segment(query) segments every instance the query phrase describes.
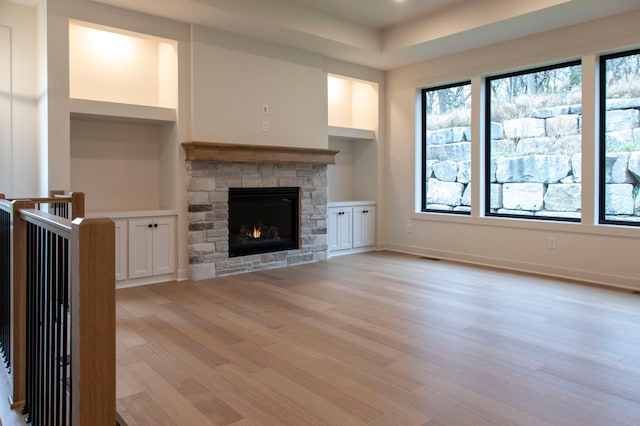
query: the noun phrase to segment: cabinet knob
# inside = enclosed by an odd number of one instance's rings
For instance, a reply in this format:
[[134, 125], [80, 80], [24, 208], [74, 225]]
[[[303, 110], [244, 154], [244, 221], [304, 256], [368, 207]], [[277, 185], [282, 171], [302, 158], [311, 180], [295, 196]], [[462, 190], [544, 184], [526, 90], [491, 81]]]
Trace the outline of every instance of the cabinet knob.
[[154, 224], [154, 228], [157, 228], [158, 226], [158, 224]]
[[153, 226], [153, 224], [148, 224], [148, 228], [152, 228]]

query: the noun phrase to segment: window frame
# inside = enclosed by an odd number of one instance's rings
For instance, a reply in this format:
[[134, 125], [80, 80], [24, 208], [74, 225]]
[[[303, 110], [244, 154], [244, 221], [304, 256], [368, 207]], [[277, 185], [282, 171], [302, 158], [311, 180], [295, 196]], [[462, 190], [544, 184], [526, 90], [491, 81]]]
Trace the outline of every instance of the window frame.
[[598, 106], [598, 123], [599, 129], [597, 130], [598, 140], [598, 148], [596, 149], [598, 157], [598, 182], [597, 186], [598, 190], [597, 198], [598, 213], [597, 211], [598, 225], [614, 225], [623, 226], [640, 227], [640, 221], [634, 221], [614, 220], [606, 218], [606, 156], [607, 152], [606, 135], [606, 115], [607, 109], [606, 104], [607, 90], [607, 60], [619, 58], [627, 56], [640, 55], [640, 48], [635, 49], [600, 55], [598, 63]]
[[[582, 223], [582, 210], [580, 218], [560, 217], [553, 217], [547, 216], [508, 214], [495, 212], [491, 212], [491, 164], [492, 160], [491, 153], [491, 124], [492, 120], [491, 95], [491, 82], [495, 80], [528, 74], [568, 67], [577, 66], [583, 67], [582, 58], [559, 62], [547, 65], [530, 67], [521, 70], [485, 76], [484, 81], [484, 140], [482, 141], [484, 145], [484, 180], [483, 184], [484, 192], [484, 216], [495, 218], [518, 219], [552, 222], [561, 222]], [[581, 79], [581, 85], [584, 83]]]
[[472, 83], [471, 79], [466, 79], [461, 81], [433, 86], [425, 87], [421, 88], [420, 104], [422, 141], [421, 142], [421, 172], [420, 170], [421, 181], [420, 188], [421, 192], [420, 213], [448, 214], [465, 217], [471, 217], [471, 211], [460, 211], [437, 209], [427, 209], [427, 185], [426, 166], [428, 158], [427, 135], [427, 125], [426, 98], [426, 94], [430, 92], [457, 87], [468, 86], [472, 89]]

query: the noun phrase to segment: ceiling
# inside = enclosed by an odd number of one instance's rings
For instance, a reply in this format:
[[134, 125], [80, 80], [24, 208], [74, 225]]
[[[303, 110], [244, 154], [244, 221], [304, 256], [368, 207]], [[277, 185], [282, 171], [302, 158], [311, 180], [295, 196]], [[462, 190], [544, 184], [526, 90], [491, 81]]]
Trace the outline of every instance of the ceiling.
[[356, 23], [374, 28], [383, 29], [411, 19], [416, 17], [423, 16], [465, 1], [465, 0], [353, 0], [293, 0], [294, 2], [305, 5], [311, 8], [351, 20]]
[[422, 60], [450, 54], [536, 33], [563, 27], [640, 8], [640, 0], [311, 0], [90, 0], [97, 2], [193, 24], [205, 26], [252, 37], [379, 69], [386, 70]]

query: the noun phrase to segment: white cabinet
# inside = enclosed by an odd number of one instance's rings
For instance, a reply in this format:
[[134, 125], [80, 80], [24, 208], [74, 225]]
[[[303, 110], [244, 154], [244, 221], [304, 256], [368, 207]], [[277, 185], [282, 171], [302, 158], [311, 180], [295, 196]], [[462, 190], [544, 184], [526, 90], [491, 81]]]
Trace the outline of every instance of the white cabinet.
[[109, 217], [115, 221], [115, 279], [119, 288], [124, 287], [170, 281], [176, 278], [176, 266], [177, 252], [176, 248], [177, 236], [177, 213], [172, 210], [146, 210], [142, 211], [131, 211], [88, 214], [92, 217]]
[[175, 273], [175, 217], [144, 217], [146, 218], [130, 219], [128, 224], [129, 228], [129, 259], [128, 278], [131, 279]]
[[336, 250], [349, 249], [352, 247], [352, 217], [353, 207], [328, 207], [328, 251]]
[[346, 254], [369, 250], [375, 246], [376, 240], [376, 207], [374, 203], [368, 202], [342, 202], [338, 203], [330, 203], [328, 207], [328, 249], [330, 255]]
[[128, 253], [128, 221], [125, 219], [114, 219], [115, 227], [115, 244], [116, 252], [115, 261], [116, 281], [121, 281], [127, 279], [128, 274], [127, 273], [128, 263], [127, 259]]
[[353, 208], [353, 247], [355, 248], [371, 246], [375, 244], [376, 224], [376, 210], [375, 206], [369, 205], [364, 206], [358, 206]]

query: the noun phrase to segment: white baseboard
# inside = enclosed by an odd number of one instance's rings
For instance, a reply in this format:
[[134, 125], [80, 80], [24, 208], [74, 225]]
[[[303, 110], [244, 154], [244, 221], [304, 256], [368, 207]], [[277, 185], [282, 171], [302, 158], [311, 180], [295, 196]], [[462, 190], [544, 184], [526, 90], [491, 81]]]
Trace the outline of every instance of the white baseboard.
[[178, 281], [182, 281], [189, 280], [190, 278], [189, 273], [189, 269], [180, 269], [177, 271], [177, 275], [176, 280]]
[[328, 251], [327, 257], [330, 258], [337, 256], [352, 254], [366, 252], [371, 251], [375, 251], [377, 247], [373, 246], [367, 246], [369, 247], [364, 247], [338, 250]]
[[176, 281], [177, 279], [176, 274], [167, 274], [165, 275], [160, 275], [134, 279], [126, 280], [116, 281], [116, 289], [128, 288], [161, 283]]
[[637, 291], [640, 290], [640, 278], [613, 274], [605, 274], [594, 271], [580, 270], [546, 265], [485, 256], [471, 255], [463, 253], [394, 244], [385, 244], [383, 249], [418, 256], [423, 256], [487, 267], [492, 267], [519, 272], [529, 273], [556, 278], [581, 281], [588, 283]]

